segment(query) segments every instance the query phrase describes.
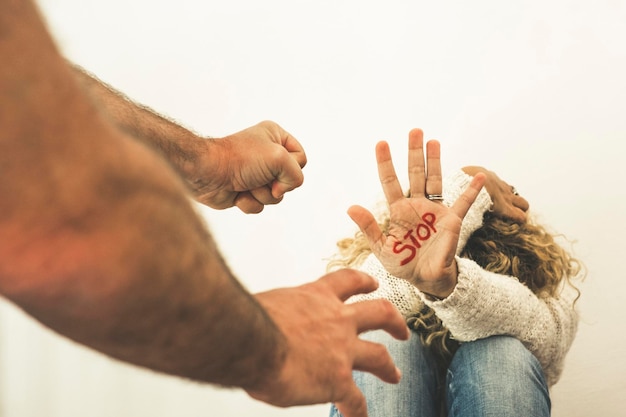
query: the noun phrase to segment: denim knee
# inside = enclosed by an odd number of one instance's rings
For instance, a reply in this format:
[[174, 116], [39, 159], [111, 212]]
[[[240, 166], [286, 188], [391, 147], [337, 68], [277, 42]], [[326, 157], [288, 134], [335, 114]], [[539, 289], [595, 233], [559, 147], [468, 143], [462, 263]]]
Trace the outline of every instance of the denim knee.
[[[440, 381], [434, 358], [428, 349], [423, 346], [417, 333], [412, 332], [408, 341], [400, 341], [381, 330], [364, 333], [361, 338], [368, 341], [381, 344], [387, 348], [396, 365], [402, 370], [403, 376], [399, 384], [389, 384], [382, 381], [372, 374], [358, 371], [354, 372], [354, 379], [357, 386], [363, 393], [367, 401], [368, 413], [369, 417], [407, 417], [412, 416], [429, 417], [436, 416], [438, 408], [435, 402], [438, 384]], [[334, 405], [330, 409], [330, 417], [342, 417]]]
[[550, 416], [550, 399], [542, 368], [535, 356], [517, 339], [506, 336], [494, 336], [488, 338], [462, 344], [456, 353], [449, 368], [447, 378], [447, 403], [450, 416], [463, 416], [467, 417], [480, 416]]

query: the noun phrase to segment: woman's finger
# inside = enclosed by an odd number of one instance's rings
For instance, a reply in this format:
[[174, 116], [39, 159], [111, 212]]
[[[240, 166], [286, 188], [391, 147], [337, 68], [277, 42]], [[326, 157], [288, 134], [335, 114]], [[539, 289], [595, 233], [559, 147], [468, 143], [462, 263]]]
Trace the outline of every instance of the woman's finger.
[[412, 129], [409, 133], [408, 169], [409, 173], [410, 193], [411, 197], [424, 197], [425, 192], [426, 174], [426, 168], [424, 159], [423, 138], [423, 131], [420, 129]]
[[427, 160], [426, 194], [426, 196], [433, 195], [442, 196], [442, 175], [440, 155], [440, 144], [437, 140], [432, 140], [427, 142], [426, 148]]
[[486, 176], [482, 173], [477, 173], [473, 178], [469, 186], [453, 204], [450, 209], [460, 218], [463, 219], [467, 213], [469, 209], [474, 202], [483, 186], [485, 182]]
[[349, 207], [348, 214], [365, 236], [374, 254], [379, 253], [380, 249], [384, 244], [386, 238], [374, 217], [368, 210], [360, 206], [357, 205]]
[[377, 160], [379, 177], [382, 187], [384, 193], [388, 203], [390, 204], [404, 197], [401, 186], [399, 182], [394, 168], [388, 143], [381, 140], [376, 146], [376, 158]]

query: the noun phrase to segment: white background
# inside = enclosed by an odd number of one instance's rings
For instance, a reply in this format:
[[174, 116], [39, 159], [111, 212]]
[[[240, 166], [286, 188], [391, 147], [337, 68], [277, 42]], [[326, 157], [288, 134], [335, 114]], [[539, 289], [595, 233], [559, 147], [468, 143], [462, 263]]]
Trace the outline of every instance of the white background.
[[[39, 2], [63, 53], [135, 99], [205, 135], [221, 137], [267, 119], [275, 120], [297, 137], [305, 147], [309, 159], [302, 187], [259, 215], [244, 215], [236, 210], [204, 212], [225, 257], [239, 278], [253, 291], [306, 282], [321, 276], [337, 239], [351, 235], [355, 229], [344, 211], [353, 203], [371, 206], [381, 198], [374, 162], [374, 143], [388, 139], [404, 181], [407, 132], [414, 127], [423, 127], [427, 137], [441, 140], [445, 171], [469, 164], [486, 165], [518, 188], [540, 220], [574, 241], [575, 254], [586, 262], [589, 273], [579, 305], [583, 319], [561, 381], [553, 389], [554, 417], [621, 416], [626, 405], [625, 313], [626, 287], [621, 245], [626, 229], [623, 217], [626, 212], [624, 142], [626, 138], [626, 2], [621, 0], [477, 1], [280, 1], [47, 0]], [[202, 386], [123, 365], [57, 337], [5, 302], [0, 312], [0, 414], [7, 417], [276, 416], [326, 416], [327, 405], [280, 410], [251, 400], [242, 393]]]

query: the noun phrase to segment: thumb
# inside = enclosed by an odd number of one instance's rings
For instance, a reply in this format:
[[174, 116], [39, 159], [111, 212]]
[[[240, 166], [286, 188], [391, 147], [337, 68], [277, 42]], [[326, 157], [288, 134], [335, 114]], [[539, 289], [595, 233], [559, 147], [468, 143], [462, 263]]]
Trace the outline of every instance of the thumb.
[[466, 215], [469, 209], [476, 199], [484, 184], [487, 177], [482, 173], [477, 173], [473, 178], [469, 186], [453, 204], [450, 209], [460, 218], [463, 219]]
[[350, 217], [359, 228], [364, 235], [365, 235], [372, 250], [376, 247], [383, 246], [385, 239], [385, 237], [377, 222], [371, 212], [361, 206], [355, 205], [349, 208], [347, 212]]

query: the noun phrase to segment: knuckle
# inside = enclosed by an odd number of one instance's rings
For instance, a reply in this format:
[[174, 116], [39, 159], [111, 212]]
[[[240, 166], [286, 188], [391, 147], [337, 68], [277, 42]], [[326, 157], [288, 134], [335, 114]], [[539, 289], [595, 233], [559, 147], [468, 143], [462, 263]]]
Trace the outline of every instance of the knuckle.
[[374, 344], [370, 347], [371, 355], [370, 360], [370, 364], [375, 367], [378, 368], [384, 367], [390, 363], [390, 358], [387, 349], [383, 345], [379, 344]]
[[257, 126], [270, 129], [273, 128], [278, 127], [278, 125], [276, 122], [269, 120], [263, 120], [257, 124]]
[[298, 161], [301, 167], [304, 167], [308, 162], [308, 160], [306, 154], [302, 153], [300, 154], [299, 155], [299, 161]]
[[291, 182], [294, 187], [295, 188], [296, 188], [302, 185], [304, 181], [304, 176], [302, 172], [303, 171], [295, 171], [294, 173], [294, 177], [293, 177]]
[[425, 166], [421, 165], [413, 165], [409, 167], [409, 172], [410, 174], [414, 174], [421, 175], [426, 173]]
[[463, 193], [458, 197], [457, 201], [461, 201], [462, 203], [467, 205], [471, 205], [472, 201], [465, 193]]
[[338, 382], [338, 388], [345, 388], [350, 385], [351, 385], [353, 381], [353, 377], [352, 368], [348, 366], [338, 366], [336, 372], [336, 379]]
[[394, 175], [387, 175], [380, 178], [380, 182], [383, 186], [387, 185], [392, 184], [397, 180], [397, 177]]
[[379, 310], [379, 314], [382, 318], [387, 320], [391, 320], [399, 318], [399, 313], [397, 309], [390, 301], [381, 299], [377, 305]]

